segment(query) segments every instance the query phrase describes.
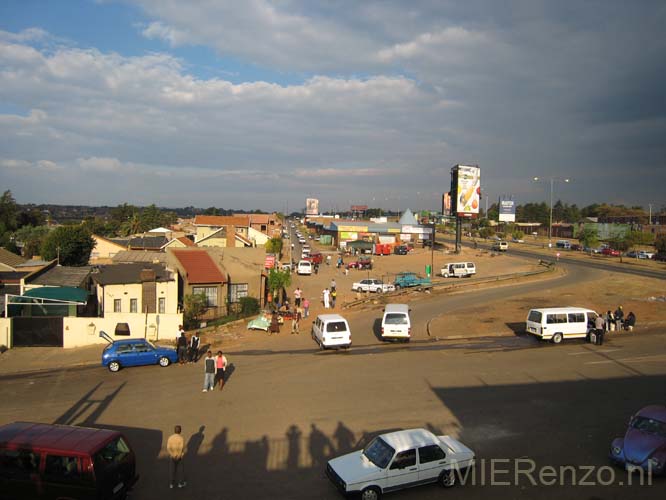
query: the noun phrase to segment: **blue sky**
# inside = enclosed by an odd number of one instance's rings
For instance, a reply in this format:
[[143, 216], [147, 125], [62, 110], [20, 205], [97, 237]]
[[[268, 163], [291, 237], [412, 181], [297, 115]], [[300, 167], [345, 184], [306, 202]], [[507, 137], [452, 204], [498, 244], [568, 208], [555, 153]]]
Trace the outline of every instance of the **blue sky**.
[[568, 177], [571, 184], [555, 183], [555, 198], [582, 206], [596, 202], [663, 206], [666, 180], [666, 35], [666, 4], [659, 1], [508, 1], [384, 0], [321, 2], [302, 0], [248, 0], [241, 2], [214, 0], [66, 0], [60, 1], [6, 0], [0, 4], [0, 187], [11, 190], [20, 203], [124, 204], [276, 209], [301, 209], [307, 196], [319, 198], [324, 209], [363, 204], [393, 209], [438, 209], [441, 192], [448, 190], [450, 168], [457, 163], [480, 164], [483, 188], [492, 199], [510, 193], [519, 203], [548, 200], [547, 184], [533, 183], [532, 177]]

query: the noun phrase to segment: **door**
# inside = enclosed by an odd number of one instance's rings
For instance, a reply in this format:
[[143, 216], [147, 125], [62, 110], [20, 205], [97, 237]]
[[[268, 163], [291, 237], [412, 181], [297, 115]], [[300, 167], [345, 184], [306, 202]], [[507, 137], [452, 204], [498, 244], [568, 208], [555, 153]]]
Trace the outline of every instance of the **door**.
[[151, 345], [144, 342], [145, 343], [134, 344], [134, 351], [136, 354], [136, 361], [137, 365], [144, 365], [153, 364], [157, 363], [157, 357], [155, 349]]
[[398, 489], [419, 481], [419, 472], [416, 461], [416, 449], [409, 450], [397, 453], [392, 462], [389, 468], [387, 476], [387, 490]]
[[80, 465], [80, 461], [76, 456], [72, 456], [53, 454], [47, 454], [45, 458], [43, 481], [44, 498], [75, 498], [83, 500], [88, 499], [93, 500], [96, 496], [94, 485], [90, 479], [84, 479]]
[[116, 351], [117, 359], [120, 362], [121, 366], [135, 366], [137, 363], [137, 353], [133, 351], [131, 344], [121, 344], [116, 347]]
[[419, 458], [419, 481], [435, 481], [438, 477], [440, 473], [447, 463], [445, 452], [437, 445], [430, 445], [419, 448], [418, 452]]
[[39, 483], [40, 455], [39, 451], [27, 450], [16, 450], [0, 449], [0, 458], [0, 491], [9, 498], [37, 498], [38, 487]]

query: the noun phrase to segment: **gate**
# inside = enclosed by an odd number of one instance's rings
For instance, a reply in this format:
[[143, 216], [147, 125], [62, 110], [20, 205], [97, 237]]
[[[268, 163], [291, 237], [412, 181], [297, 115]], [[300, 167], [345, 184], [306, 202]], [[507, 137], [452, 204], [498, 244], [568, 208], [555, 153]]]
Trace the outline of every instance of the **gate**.
[[12, 320], [12, 347], [28, 347], [32, 346], [47, 347], [63, 347], [63, 317], [14, 317]]

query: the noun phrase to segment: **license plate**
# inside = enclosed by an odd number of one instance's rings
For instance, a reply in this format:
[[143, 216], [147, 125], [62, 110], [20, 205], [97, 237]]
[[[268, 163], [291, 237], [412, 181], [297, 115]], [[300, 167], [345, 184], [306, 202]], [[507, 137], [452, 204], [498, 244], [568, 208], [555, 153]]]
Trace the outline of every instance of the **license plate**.
[[124, 486], [124, 484], [123, 482], [119, 482], [113, 489], [113, 492], [114, 494], [121, 490]]

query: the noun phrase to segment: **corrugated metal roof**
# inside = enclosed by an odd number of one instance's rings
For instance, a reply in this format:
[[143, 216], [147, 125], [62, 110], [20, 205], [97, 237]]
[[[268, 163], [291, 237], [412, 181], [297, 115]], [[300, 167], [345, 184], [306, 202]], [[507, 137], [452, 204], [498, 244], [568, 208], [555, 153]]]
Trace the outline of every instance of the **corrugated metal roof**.
[[115, 263], [128, 263], [137, 262], [160, 263], [166, 263], [167, 259], [167, 254], [160, 252], [147, 251], [139, 250], [131, 250], [127, 251], [121, 251], [112, 257], [112, 261]]
[[93, 275], [94, 281], [102, 285], [142, 283], [141, 272], [147, 269], [155, 272], [155, 280], [159, 282], [172, 281], [171, 273], [162, 264], [146, 263], [119, 263], [100, 267], [99, 272]]
[[195, 225], [212, 226], [221, 227], [231, 225], [243, 227], [249, 226], [249, 216], [219, 216], [197, 215], [194, 220]]
[[63, 286], [78, 287], [84, 284], [85, 281], [92, 271], [92, 267], [88, 266], [75, 267], [65, 266], [56, 266], [45, 271], [33, 280], [30, 280], [29, 284], [48, 286]]
[[24, 258], [19, 255], [9, 251], [2, 247], [0, 247], [0, 263], [4, 264], [10, 267], [15, 267], [20, 264], [24, 263], [27, 259]]
[[187, 274], [187, 281], [191, 284], [218, 283], [226, 283], [225, 277], [208, 253], [202, 249], [189, 249], [187, 250], [173, 250], [173, 254], [179, 261]]

